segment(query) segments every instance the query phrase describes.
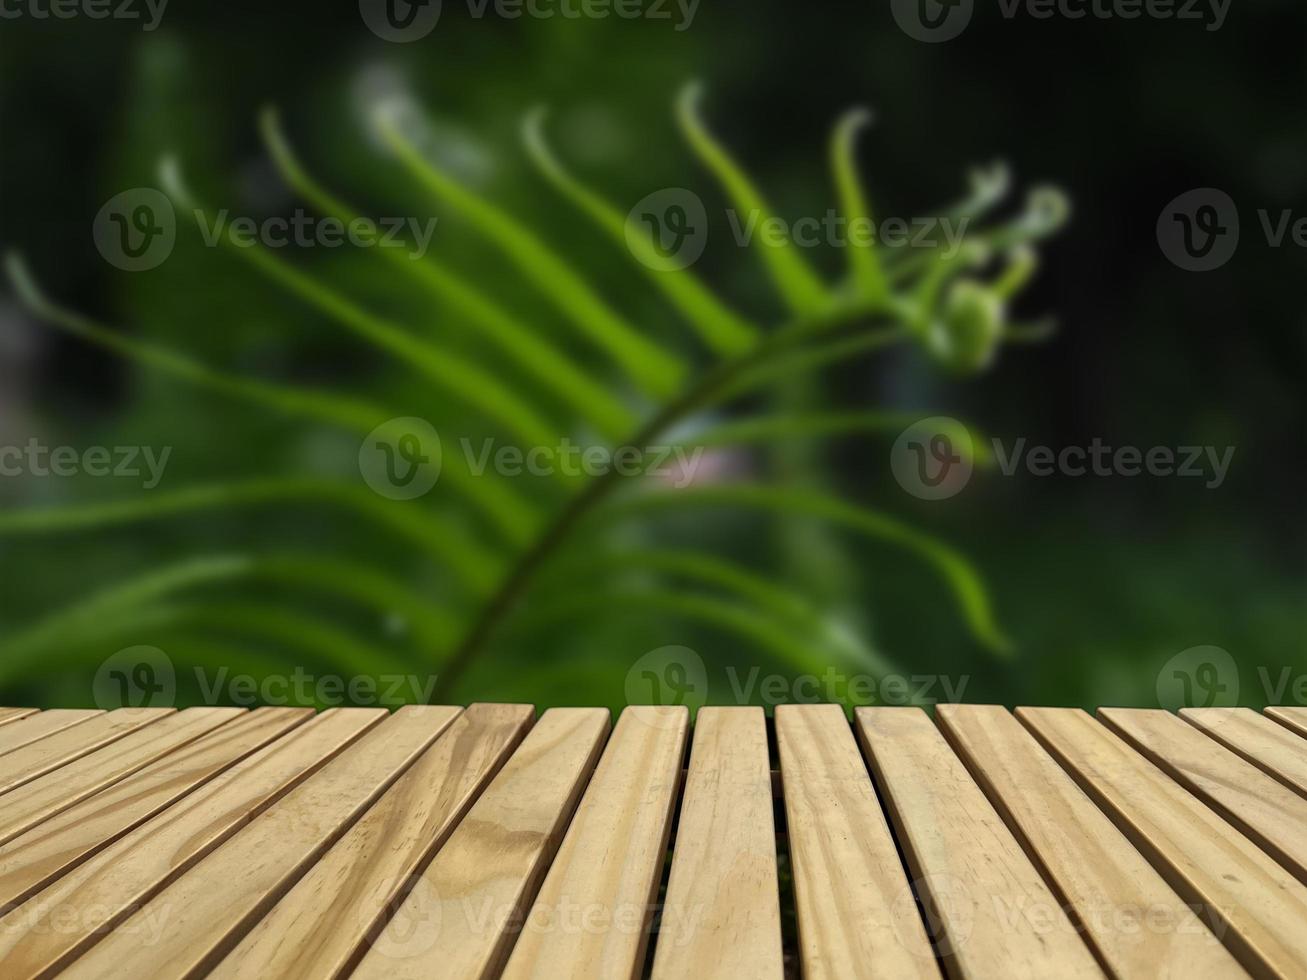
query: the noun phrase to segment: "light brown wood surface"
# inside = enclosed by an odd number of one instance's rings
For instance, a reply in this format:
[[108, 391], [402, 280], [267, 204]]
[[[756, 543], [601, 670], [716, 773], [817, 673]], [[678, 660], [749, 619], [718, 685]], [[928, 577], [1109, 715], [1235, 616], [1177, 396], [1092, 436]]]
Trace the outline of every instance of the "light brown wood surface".
[[1124, 980], [1213, 980], [1247, 975], [1222, 944], [1075, 782], [1005, 707], [949, 704], [936, 707], [939, 726], [1006, 823], [1068, 906], [1108, 971]]
[[4, 794], [176, 712], [171, 708], [121, 708], [89, 719], [26, 745], [0, 757], [0, 794]]
[[668, 980], [692, 976], [712, 980], [782, 980], [783, 960], [771, 775], [765, 718], [761, 707], [702, 708], [697, 716], [673, 862], [653, 962], [653, 980]]
[[508, 980], [553, 980], [560, 977], [599, 977], [628, 980], [639, 975], [647, 948], [649, 924], [664, 862], [674, 806], [679, 793], [689, 718], [684, 707], [632, 706], [624, 710], [514, 946], [503, 975]]
[[1182, 709], [1180, 716], [1301, 796], [1307, 799], [1307, 747], [1301, 738], [1281, 724], [1248, 708], [1206, 708], [1202, 709]]
[[239, 763], [58, 878], [0, 920], [0, 960], [6, 980], [51, 976], [106, 935], [142, 948], [167, 936], [176, 909], [156, 907], [123, 932], [127, 916], [188, 870], [204, 856], [386, 717], [385, 709], [332, 709]]
[[62, 810], [110, 786], [191, 741], [245, 713], [240, 708], [192, 708], [161, 719], [24, 785], [6, 794], [0, 813], [0, 845], [54, 816]]
[[321, 980], [344, 975], [360, 958], [367, 940], [404, 896], [404, 889], [438, 849], [479, 792], [509, 756], [531, 724], [535, 712], [529, 705], [472, 705], [449, 724], [436, 741], [316, 863], [213, 971], [213, 980], [280, 978], [287, 980]]
[[881, 806], [843, 710], [835, 705], [790, 706], [777, 707], [775, 717], [797, 914], [800, 954], [805, 978], [939, 977], [939, 970]]
[[474, 980], [498, 975], [512, 947], [525, 912], [531, 903], [602, 751], [610, 726], [606, 709], [561, 709], [547, 710], [419, 878], [415, 886], [354, 971], [350, 980], [421, 980], [438, 975], [443, 980]]
[[529, 980], [813, 980], [949, 976], [1018, 980], [1109, 975], [1122, 980], [1221, 980], [1243, 976], [1307, 978], [1307, 855], [1307, 799], [1288, 784], [1307, 741], [1293, 726], [1296, 712], [1104, 710], [1102, 722], [1079, 710], [957, 706], [859, 709], [852, 722], [839, 705], [781, 705], [771, 732], [760, 708], [702, 708], [694, 720], [683, 707], [628, 707], [610, 732], [606, 709], [551, 708], [536, 721], [530, 705], [353, 709], [137, 709], [64, 715], [22, 732], [41, 712], [0, 721], [24, 742], [0, 755], [0, 882], [0, 979], [148, 980]]
[[1266, 716], [1301, 736], [1307, 737], [1307, 707], [1295, 706], [1283, 706], [1279, 707], [1269, 707], [1265, 709]]
[[1257, 844], [1303, 882], [1307, 884], [1307, 801], [1197, 728], [1164, 710], [1100, 708], [1098, 715], [1105, 724]]
[[1214, 929], [1246, 969], [1259, 976], [1301, 977], [1307, 974], [1307, 889], [1279, 864], [1161, 770], [1080, 709], [1019, 708], [1016, 715], [1111, 818], [1135, 846], [1185, 900], [1202, 906]]
[[937, 941], [947, 973], [959, 977], [1100, 977], [1104, 974], [1051, 890], [927, 714], [918, 707], [859, 708], [855, 713], [857, 730], [901, 842], [930, 923], [938, 924]]
[[236, 762], [313, 716], [312, 709], [280, 708], [258, 708], [182, 748], [110, 788], [67, 809], [0, 847], [0, 913], [29, 898], [33, 893]]
[[37, 709], [27, 708], [22, 708], [0, 707], [0, 726], [28, 717], [37, 713]]
[[11, 718], [9, 723], [0, 727], [0, 756], [4, 755], [60, 731], [105, 714], [105, 712], [97, 709], [52, 709], [38, 713], [34, 713], [20, 718]]
[[[407, 706], [376, 726], [198, 861], [192, 869], [153, 897], [112, 933], [67, 967], [66, 978], [145, 977], [160, 980], [198, 975], [210, 969], [258, 921], [323, 853], [420, 757], [459, 714], [458, 708], [438, 706]], [[151, 919], [167, 923], [152, 943], [139, 943], [132, 934], [146, 929]]]

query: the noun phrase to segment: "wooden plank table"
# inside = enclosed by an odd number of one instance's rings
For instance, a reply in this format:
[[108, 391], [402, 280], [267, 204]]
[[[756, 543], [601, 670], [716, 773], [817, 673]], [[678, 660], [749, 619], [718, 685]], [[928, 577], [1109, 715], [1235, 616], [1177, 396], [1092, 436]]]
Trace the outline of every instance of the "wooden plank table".
[[1300, 791], [1307, 741], [1300, 712], [1100, 710], [960, 706], [860, 708], [852, 718], [836, 705], [782, 705], [770, 721], [758, 707], [627, 707], [613, 723], [606, 709], [481, 705], [384, 709], [213, 708], [64, 712], [0, 709], [0, 838], [0, 978], [29, 978], [476, 978], [720, 978], [1001, 977], [1223, 978], [1307, 976], [1307, 801]]

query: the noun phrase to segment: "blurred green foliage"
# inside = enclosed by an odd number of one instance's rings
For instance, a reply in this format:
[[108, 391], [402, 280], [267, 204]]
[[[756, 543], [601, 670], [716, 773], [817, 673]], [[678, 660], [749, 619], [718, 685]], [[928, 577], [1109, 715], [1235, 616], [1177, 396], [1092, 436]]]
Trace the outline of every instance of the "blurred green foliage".
[[[780, 432], [725, 456], [763, 486], [868, 506], [951, 543], [983, 576], [1014, 652], [1006, 661], [987, 650], [929, 566], [791, 506], [767, 520], [739, 506], [652, 514], [621, 535], [585, 535], [572, 589], [536, 582], [496, 615], [452, 697], [619, 704], [629, 666], [645, 651], [675, 643], [695, 648], [710, 663], [714, 701], [729, 693], [720, 669], [758, 664], [792, 676], [844, 660], [846, 668], [966, 677], [968, 700], [1149, 704], [1166, 659], [1189, 646], [1219, 644], [1242, 662], [1241, 701], [1266, 701], [1257, 669], [1306, 671], [1302, 313], [1289, 284], [1300, 255], [1243, 253], [1235, 268], [1197, 284], [1163, 263], [1150, 236], [1158, 208], [1182, 189], [1213, 182], [1253, 205], [1302, 200], [1303, 140], [1278, 39], [1302, 12], [1270, 2], [1215, 37], [1157, 41], [1160, 25], [1052, 25], [1032, 43], [1033, 26], [981, 21], [969, 36], [938, 48], [915, 45], [866, 4], [804, 12], [766, 2], [746, 12], [706, 8], [683, 34], [628, 22], [465, 22], [451, 9], [428, 42], [396, 47], [370, 38], [351, 10], [236, 4], [177, 13], [148, 36], [109, 24], [25, 25], [30, 43], [5, 47], [4, 116], [35, 137], [6, 146], [5, 233], [59, 305], [232, 374], [380, 400], [391, 414], [428, 416], [444, 434], [491, 431], [433, 394], [433, 382], [369, 348], [227, 250], [207, 249], [183, 219], [173, 255], [156, 271], [127, 275], [102, 264], [90, 243], [89, 224], [102, 201], [124, 188], [157, 184], [160, 159], [177, 159], [196, 198], [244, 214], [284, 214], [301, 205], [258, 138], [257, 111], [277, 104], [300, 158], [363, 214], [437, 215], [439, 259], [565, 351], [630, 405], [651, 407], [569, 332], [569, 323], [458, 209], [430, 200], [368, 118], [379, 101], [401, 97], [427, 113], [420, 132], [422, 158], [536, 230], [611, 303], [701, 378], [722, 356], [693, 343], [657, 289], [534, 168], [517, 130], [532, 106], [548, 104], [550, 140], [581, 181], [625, 209], [658, 187], [694, 187], [717, 215], [728, 205], [688, 154], [667, 105], [686, 78], [705, 78], [717, 127], [782, 216], [823, 214], [836, 197], [820, 157], [829, 124], [847, 104], [871, 101], [880, 115], [859, 167], [873, 203], [907, 215], [959, 194], [958, 173], [999, 155], [1068, 187], [1079, 211], [1019, 316], [1056, 311], [1064, 329], [1044, 346], [1011, 350], [975, 381], [958, 380], [913, 344], [786, 379], [704, 423], [850, 412], [955, 413], [1002, 437], [1053, 444], [1236, 444], [1232, 479], [1216, 493], [1175, 481], [1005, 479], [990, 470], [947, 504], [913, 500], [887, 474], [892, 431]], [[341, 511], [289, 502], [273, 507], [215, 507], [170, 519], [0, 539], [7, 581], [0, 622], [14, 659], [0, 665], [0, 701], [85, 704], [93, 667], [123, 645], [156, 643], [181, 665], [206, 660], [273, 672], [299, 662], [323, 671], [366, 655], [435, 674], [485, 606], [406, 540]], [[5, 440], [177, 446], [164, 488], [138, 497], [147, 507], [186, 487], [302, 475], [357, 481], [358, 437], [183, 386], [165, 372], [122, 366], [13, 315], [14, 330], [42, 347], [33, 387]], [[336, 292], [473, 362], [498, 356], [483, 331], [450, 329], [459, 312], [375, 256], [342, 249], [284, 258]], [[783, 322], [765, 262], [728, 246], [710, 248], [693, 271], [762, 333]], [[323, 601], [299, 568], [263, 570], [252, 584], [236, 566], [269, 552], [327, 555], [355, 565], [317, 572], [361, 589], [360, 564], [396, 580], [414, 601], [378, 581], [381, 609]], [[131, 486], [44, 480], [0, 486], [11, 530], [29, 509], [131, 499]], [[594, 569], [595, 551], [682, 552], [690, 548], [778, 590], [741, 599], [720, 567], [626, 563], [620, 576]], [[162, 604], [146, 590], [69, 620], [85, 597], [154, 577], [182, 565], [164, 605], [200, 624], [181, 631], [146, 614]], [[803, 254], [824, 282], [843, 285], [847, 249]], [[443, 495], [425, 502], [463, 535], [484, 533]], [[72, 621], [79, 634], [33, 640], [32, 625]], [[744, 618], [725, 623], [686, 601], [724, 602]], [[511, 392], [528, 390], [519, 365], [495, 368]], [[776, 648], [778, 615], [797, 641], [789, 657]], [[1180, 76], [1188, 88], [1150, 83]]]

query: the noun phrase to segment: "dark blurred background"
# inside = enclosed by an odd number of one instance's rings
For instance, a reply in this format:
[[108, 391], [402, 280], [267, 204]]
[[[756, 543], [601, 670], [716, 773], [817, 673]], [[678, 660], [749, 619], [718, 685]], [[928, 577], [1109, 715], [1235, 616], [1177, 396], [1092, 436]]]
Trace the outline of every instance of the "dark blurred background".
[[[276, 104], [301, 155], [325, 181], [374, 213], [414, 213], [413, 197], [377, 157], [360, 109], [380, 93], [407, 92], [429, 110], [450, 153], [488, 196], [550, 228], [573, 262], [603, 280], [619, 262], [549, 195], [524, 161], [515, 128], [531, 106], [550, 105], [554, 143], [577, 170], [619, 202], [665, 186], [712, 187], [675, 132], [670, 103], [689, 78], [707, 85], [706, 114], [784, 214], [821, 214], [831, 201], [825, 151], [831, 122], [850, 104], [874, 107], [877, 122], [861, 146], [862, 168], [881, 214], [918, 215], [964, 194], [967, 168], [1003, 158], [1021, 187], [1047, 182], [1064, 188], [1075, 206], [1071, 224], [1044, 247], [1040, 275], [1018, 304], [1019, 319], [1054, 314], [1059, 332], [1043, 343], [1005, 349], [990, 372], [955, 380], [911, 353], [855, 362], [828, 375], [832, 401], [962, 417], [1001, 439], [1042, 445], [1236, 446], [1227, 481], [1211, 490], [1198, 478], [980, 476], [949, 506], [912, 499], [887, 478], [888, 441], [858, 437], [822, 445], [833, 483], [951, 541], [980, 567], [1018, 652], [1006, 663], [975, 651], [928, 579], [905, 559], [873, 562], [853, 547], [848, 567], [858, 580], [838, 602], [874, 610], [877, 642], [904, 671], [969, 676], [966, 699], [1059, 704], [1153, 703], [1162, 665], [1192, 646], [1221, 646], [1240, 664], [1240, 702], [1269, 701], [1262, 677], [1307, 672], [1307, 464], [1305, 250], [1288, 240], [1273, 248], [1259, 230], [1258, 209], [1307, 216], [1307, 8], [1293, 0], [1242, 0], [1217, 31], [1188, 21], [1011, 17], [981, 2], [968, 29], [948, 43], [922, 44], [898, 29], [887, 3], [702, 2], [686, 31], [666, 21], [475, 18], [448, 0], [436, 31], [416, 44], [387, 44], [365, 29], [355, 3], [171, 0], [156, 31], [127, 20], [0, 20], [0, 244], [18, 250], [59, 303], [127, 331], [257, 375], [346, 387], [375, 382], [385, 369], [343, 331], [320, 329], [315, 314], [179, 233], [176, 254], [159, 270], [128, 275], [99, 258], [89, 228], [102, 203], [124, 188], [155, 185], [159, 155], [175, 152], [194, 186], [246, 213], [279, 213], [297, 205], [269, 164], [254, 121], [261, 107]], [[334, 437], [187, 389], [40, 324], [5, 287], [0, 302], [0, 442], [177, 445], [169, 486], [253, 474], [338, 452]], [[239, 513], [157, 525], [0, 540], [0, 638], [92, 592], [184, 554], [281, 533], [307, 540], [353, 533], [291, 515]], [[459, 687], [461, 697], [517, 696], [543, 702], [618, 702], [626, 667], [647, 649], [685, 642], [713, 661], [750, 658], [733, 639], [648, 615], [585, 638], [556, 638], [548, 654], [513, 648], [530, 670], [488, 666]], [[1175, 196], [1197, 186], [1223, 189], [1238, 205], [1243, 234], [1235, 257], [1212, 273], [1183, 272], [1158, 249], [1157, 217]], [[126, 642], [107, 643], [76, 661], [0, 682], [0, 700], [83, 704], [93, 666]], [[133, 486], [8, 480], [0, 484], [5, 509], [122, 498]], [[766, 312], [756, 264], [711, 247], [697, 271], [749, 312]], [[320, 273], [389, 309], [412, 310], [355, 258], [313, 257]], [[470, 244], [459, 255], [507, 296], [516, 290], [494, 258]]]

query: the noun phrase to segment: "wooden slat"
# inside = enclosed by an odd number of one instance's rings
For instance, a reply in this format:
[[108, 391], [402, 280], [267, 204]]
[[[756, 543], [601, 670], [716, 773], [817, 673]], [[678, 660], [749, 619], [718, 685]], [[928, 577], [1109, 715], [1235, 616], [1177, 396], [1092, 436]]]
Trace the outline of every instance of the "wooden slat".
[[937, 949], [948, 972], [960, 976], [1101, 977], [1103, 973], [1054, 894], [925, 711], [917, 707], [881, 707], [856, 710], [857, 729], [913, 875], [929, 921], [936, 927]]
[[1004, 707], [940, 705], [936, 710], [940, 727], [1016, 837], [1074, 913], [1084, 933], [1109, 971], [1121, 978], [1197, 980], [1246, 976], [1227, 950], [1077, 784]]
[[0, 757], [0, 794], [4, 794], [167, 716], [176, 712], [174, 708], [121, 708], [83, 721], [59, 732], [47, 736]]
[[809, 980], [830, 978], [939, 977], [939, 970], [883, 812], [843, 710], [835, 705], [782, 705], [774, 711], [794, 886], [803, 976]]
[[531, 706], [479, 704], [466, 709], [437, 740], [300, 880], [209, 975], [215, 980], [226, 978], [316, 980], [343, 975], [361, 957], [367, 939], [403, 897], [403, 890], [442, 844], [486, 782], [491, 779], [526, 732], [535, 715]]
[[1169, 712], [1158, 709], [1129, 709], [1101, 708], [1098, 713], [1101, 720], [1176, 781], [1210, 805], [1219, 814], [1265, 850], [1302, 882], [1307, 883], [1307, 801], [1198, 729]]
[[1307, 976], [1307, 889], [1269, 856], [1154, 765], [1080, 709], [1018, 708], [1017, 715], [1186, 901], [1203, 906], [1215, 930], [1245, 967], [1259, 976]]
[[1301, 736], [1307, 737], [1307, 707], [1291, 706], [1265, 708], [1265, 714], [1273, 720]]
[[[6, 980], [50, 975], [97, 941], [105, 930], [121, 923], [129, 912], [141, 905], [285, 794], [320, 769], [387, 716], [385, 709], [333, 709], [241, 762], [71, 870], [0, 920], [0, 957]], [[143, 942], [160, 934], [172, 917], [165, 909], [121, 936]]]
[[508, 980], [555, 980], [562, 977], [634, 978], [643, 967], [650, 919], [658, 888], [680, 779], [689, 715], [684, 707], [629, 706], [623, 712], [516, 943], [502, 976]]
[[1192, 709], [1185, 708], [1180, 713], [1183, 718], [1301, 796], [1307, 797], [1307, 746], [1300, 737], [1282, 725], [1248, 708], [1214, 708]]
[[524, 914], [532, 900], [602, 750], [610, 726], [607, 709], [562, 709], [548, 709], [434, 858], [349, 980], [426, 980], [437, 975], [444, 980], [476, 980], [497, 975], [507, 957]]
[[313, 716], [312, 708], [260, 708], [172, 753], [117, 785], [73, 806], [0, 847], [0, 913], [29, 898], [33, 893], [222, 771]]
[[0, 756], [4, 755], [52, 734], [105, 714], [101, 709], [51, 709], [19, 719], [11, 719], [11, 723], [0, 729]]
[[37, 709], [29, 708], [0, 707], [0, 726], [33, 715], [37, 713]]
[[764, 711], [759, 707], [701, 708], [696, 717], [694, 738], [670, 876], [654, 955], [653, 980], [693, 977], [715, 980], [778, 980], [784, 976], [771, 774]]
[[95, 794], [191, 741], [245, 713], [241, 708], [192, 708], [162, 719], [14, 790], [5, 796], [0, 816], [0, 843], [6, 842], [82, 800]]
[[[204, 974], [241, 938], [377, 799], [420, 757], [459, 714], [458, 708], [438, 706], [407, 706], [362, 737], [171, 883], [66, 969], [62, 975], [70, 980], [115, 975], [163, 980]], [[150, 931], [150, 922], [166, 922], [166, 929], [151, 943], [141, 943], [138, 936]]]

